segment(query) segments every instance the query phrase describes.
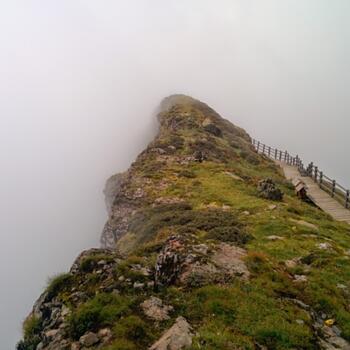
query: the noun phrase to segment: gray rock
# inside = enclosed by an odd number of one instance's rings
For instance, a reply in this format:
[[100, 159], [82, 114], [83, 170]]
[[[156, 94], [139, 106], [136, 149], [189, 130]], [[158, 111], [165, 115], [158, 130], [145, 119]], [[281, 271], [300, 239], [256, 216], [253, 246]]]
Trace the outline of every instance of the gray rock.
[[134, 282], [133, 287], [135, 289], [140, 289], [144, 288], [145, 284], [145, 283], [138, 282]]
[[180, 316], [176, 320], [175, 324], [171, 328], [167, 330], [159, 340], [150, 347], [150, 350], [177, 350], [184, 349], [191, 346], [193, 337], [192, 328], [185, 318]]
[[274, 235], [269, 235], [271, 236], [267, 236], [267, 239], [272, 241], [283, 240], [284, 238], [280, 236]]
[[154, 320], [159, 321], [163, 321], [169, 319], [169, 312], [173, 310], [173, 306], [164, 305], [161, 299], [153, 296], [152, 297], [146, 300], [140, 305], [145, 315]]
[[270, 200], [281, 201], [283, 198], [283, 192], [279, 189], [277, 187], [275, 183], [272, 179], [268, 178], [267, 179], [261, 180], [258, 185], [258, 188], [259, 196], [266, 199]]
[[82, 336], [81, 336], [79, 340], [80, 344], [86, 347], [90, 347], [98, 343], [99, 342], [99, 338], [98, 337], [95, 333], [91, 332], [89, 332]]

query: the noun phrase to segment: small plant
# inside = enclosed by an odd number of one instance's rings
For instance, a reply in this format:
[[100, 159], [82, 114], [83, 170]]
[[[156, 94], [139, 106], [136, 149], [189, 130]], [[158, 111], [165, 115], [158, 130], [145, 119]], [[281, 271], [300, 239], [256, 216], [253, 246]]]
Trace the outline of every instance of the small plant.
[[63, 274], [59, 274], [52, 277], [48, 280], [48, 285], [46, 289], [48, 299], [51, 299], [55, 297], [61, 292], [68, 289], [72, 284], [73, 278], [73, 276], [69, 273], [61, 273]]
[[135, 342], [140, 346], [145, 346], [153, 338], [150, 331], [149, 327], [140, 317], [133, 315], [127, 317], [122, 319], [117, 323], [113, 329], [113, 334], [119, 339], [123, 338]]
[[268, 260], [267, 257], [264, 253], [256, 252], [249, 252], [245, 260], [249, 270], [255, 273], [259, 273], [264, 272], [269, 270]]
[[19, 350], [36, 350], [37, 346], [40, 342], [40, 338], [39, 336], [41, 329], [42, 322], [40, 318], [36, 317], [35, 315], [31, 315], [24, 321], [23, 326], [23, 337], [24, 339], [18, 343], [16, 349]]
[[247, 233], [243, 230], [237, 226], [225, 226], [221, 227], [217, 227], [209, 231], [207, 238], [211, 239], [215, 239], [224, 242], [230, 242], [235, 243], [239, 245], [243, 245], [246, 244], [250, 239], [251, 241], [252, 236]]

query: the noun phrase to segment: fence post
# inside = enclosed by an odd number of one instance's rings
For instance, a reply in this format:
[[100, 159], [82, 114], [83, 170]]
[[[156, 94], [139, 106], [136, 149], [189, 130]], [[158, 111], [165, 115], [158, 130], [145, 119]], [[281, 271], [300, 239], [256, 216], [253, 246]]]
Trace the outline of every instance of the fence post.
[[263, 152], [261, 153], [265, 154], [265, 147], [266, 147], [264, 143], [263, 148]]
[[321, 189], [322, 186], [323, 180], [323, 173], [321, 170], [320, 174], [319, 178], [320, 177], [319, 183]]
[[307, 171], [307, 175], [310, 177], [312, 177], [313, 166], [313, 162], [311, 162], [308, 167]]
[[347, 190], [346, 195], [345, 208], [349, 208], [350, 198], [350, 190]]
[[275, 150], [275, 159], [277, 159], [277, 152], [278, 152], [276, 148]]
[[333, 180], [332, 183], [332, 196], [333, 198], [335, 194], [336, 184], [336, 180]]
[[317, 184], [318, 169], [317, 165], [315, 168], [314, 180]]
[[289, 152], [285, 151], [284, 161], [286, 162], [287, 160], [287, 153]]
[[270, 158], [271, 152], [271, 147], [269, 145], [268, 151], [268, 155]]
[[258, 141], [257, 148], [257, 153], [259, 153], [260, 145], [260, 141]]
[[280, 149], [279, 153], [280, 152], [279, 156], [279, 160], [282, 161], [282, 152]]

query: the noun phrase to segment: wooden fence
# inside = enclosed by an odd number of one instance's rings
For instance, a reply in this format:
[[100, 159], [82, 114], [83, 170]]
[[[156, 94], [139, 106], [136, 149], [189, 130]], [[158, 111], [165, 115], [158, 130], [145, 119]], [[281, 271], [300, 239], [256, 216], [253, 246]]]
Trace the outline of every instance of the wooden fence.
[[298, 167], [301, 176], [307, 176], [313, 179], [315, 183], [317, 183], [321, 189], [327, 192], [332, 197], [342, 204], [345, 208], [350, 209], [350, 191], [338, 183], [334, 180], [325, 175], [323, 171], [320, 171], [319, 167], [314, 165], [312, 161], [306, 168], [303, 162], [298, 155], [294, 156], [290, 155], [287, 151], [283, 151], [276, 148], [273, 148], [264, 144], [259, 141], [252, 139], [253, 146], [258, 153], [263, 154], [273, 159], [289, 164], [289, 165]]

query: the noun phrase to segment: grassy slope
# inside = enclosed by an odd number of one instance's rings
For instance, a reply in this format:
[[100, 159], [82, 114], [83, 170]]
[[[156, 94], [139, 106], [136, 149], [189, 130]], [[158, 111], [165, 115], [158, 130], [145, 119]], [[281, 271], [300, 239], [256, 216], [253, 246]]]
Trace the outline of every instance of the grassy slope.
[[[196, 123], [212, 115], [212, 111], [185, 103], [163, 117], [163, 121], [182, 114], [186, 115], [186, 123], [190, 122], [193, 115], [194, 125], [181, 128], [175, 133], [163, 125], [159, 137], [153, 146], [178, 144], [176, 152], [166, 162], [160, 163], [156, 155], [143, 156], [134, 165], [132, 175], [152, 180], [145, 188], [149, 204], [157, 198], [180, 198], [193, 207], [192, 212], [199, 212], [228, 205], [230, 214], [245, 227], [245, 231], [253, 237], [245, 247], [248, 251], [246, 262], [253, 276], [246, 283], [237, 279], [225, 285], [210, 284], [192, 288], [172, 286], [156, 291], [149, 290], [141, 292], [120, 286], [121, 296], [116, 296], [109, 300], [108, 295], [94, 296], [99, 287], [98, 278], [88, 274], [83, 279], [91, 279], [89, 290], [90, 300], [78, 307], [70, 302], [69, 289], [63, 288], [57, 295], [74, 310], [70, 326], [73, 331], [72, 336], [79, 337], [80, 333], [75, 334], [74, 322], [83, 322], [90, 308], [101, 311], [98, 326], [112, 326], [115, 340], [108, 350], [147, 348], [180, 314], [189, 320], [196, 333], [192, 349], [256, 349], [256, 342], [271, 349], [316, 349], [312, 323], [309, 314], [289, 299], [297, 299], [326, 314], [327, 318], [334, 318], [344, 337], [350, 341], [350, 299], [349, 295], [350, 267], [349, 254], [350, 244], [349, 225], [333, 221], [328, 215], [296, 198], [290, 184], [285, 181], [279, 169], [270, 161], [254, 154], [245, 135], [238, 129], [230, 129], [221, 137], [210, 136], [209, 159], [202, 163], [190, 162], [179, 164], [172, 157], [190, 155], [197, 140], [209, 136]], [[175, 225], [161, 225], [157, 220], [157, 212], [149, 211], [142, 216], [141, 225], [135, 224], [130, 236], [147, 235], [142, 244], [138, 241], [137, 246], [131, 245], [130, 259], [116, 267], [115, 280], [122, 275], [137, 281], [144, 278], [130, 269], [135, 262], [153, 268], [159, 249], [168, 235], [180, 229]], [[158, 295], [167, 303], [173, 305], [175, 310], [170, 320], [159, 325], [144, 318], [137, 306], [150, 295]], [[285, 194], [283, 202], [276, 203], [257, 197], [257, 181], [267, 177], [273, 178]], [[294, 258], [304, 258], [303, 262], [292, 268], [286, 266], [285, 261]], [[198, 242], [207, 242], [205, 230], [195, 230]], [[303, 220], [316, 225], [316, 230], [291, 221], [290, 219]], [[307, 282], [295, 283], [291, 277], [295, 275], [307, 275]], [[318, 244], [326, 242], [332, 247], [327, 250], [319, 249]], [[274, 234], [283, 238], [273, 241], [267, 238]], [[111, 316], [109, 308], [117, 310], [117, 316]], [[217, 125], [224, 130], [226, 124], [220, 121]], [[277, 204], [277, 209], [269, 209], [270, 204]], [[348, 289], [338, 288], [339, 284], [345, 285]], [[80, 277], [74, 276], [76, 285]], [[106, 302], [95, 298], [107, 298]]]

